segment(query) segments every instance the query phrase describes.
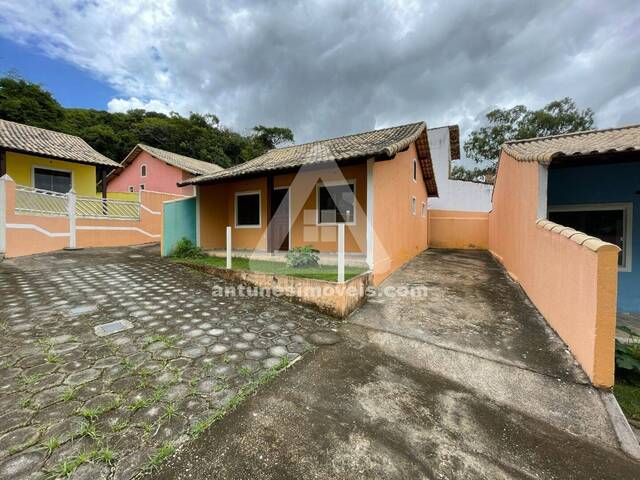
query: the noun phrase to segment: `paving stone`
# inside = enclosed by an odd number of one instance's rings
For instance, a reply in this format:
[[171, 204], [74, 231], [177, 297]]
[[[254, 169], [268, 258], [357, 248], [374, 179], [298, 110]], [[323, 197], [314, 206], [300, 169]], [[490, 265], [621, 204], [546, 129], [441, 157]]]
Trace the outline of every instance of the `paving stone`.
[[263, 361], [262, 364], [264, 368], [269, 369], [274, 367], [280, 363], [281, 362], [281, 358], [274, 357], [270, 357]]
[[38, 471], [44, 460], [46, 455], [44, 451], [29, 451], [31, 452], [14, 455], [6, 459], [0, 463], [0, 478], [5, 479], [24, 479], [35, 478], [36, 476], [40, 476]]
[[118, 400], [118, 395], [111, 393], [103, 393], [86, 401], [83, 406], [83, 408], [91, 409], [98, 408], [103, 408], [110, 407], [116, 404]]
[[65, 384], [70, 385], [79, 385], [94, 380], [100, 376], [100, 370], [91, 368], [73, 373], [68, 376], [64, 381]]
[[273, 346], [275, 347], [271, 347], [268, 351], [270, 356], [275, 357], [281, 357], [285, 356], [288, 352], [288, 351], [285, 347], [281, 346]]
[[190, 358], [198, 358], [204, 355], [205, 353], [205, 349], [201, 347], [195, 347], [183, 350], [182, 355], [182, 356]]
[[31, 445], [36, 442], [39, 436], [38, 429], [33, 426], [26, 426], [6, 433], [0, 437], [0, 452], [4, 452], [9, 453], [13, 450]]
[[246, 358], [251, 359], [257, 360], [263, 358], [267, 356], [267, 352], [263, 350], [253, 349], [246, 352], [245, 353]]

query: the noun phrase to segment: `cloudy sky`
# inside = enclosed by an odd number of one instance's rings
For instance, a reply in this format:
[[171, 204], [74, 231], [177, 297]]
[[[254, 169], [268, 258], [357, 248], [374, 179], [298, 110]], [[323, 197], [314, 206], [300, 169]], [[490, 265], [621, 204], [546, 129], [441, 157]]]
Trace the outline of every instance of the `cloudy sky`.
[[216, 113], [225, 124], [244, 132], [257, 123], [292, 127], [298, 142], [424, 119], [430, 127], [459, 123], [463, 134], [480, 125], [487, 110], [522, 103], [535, 108], [563, 96], [572, 96], [581, 106], [594, 108], [598, 128], [640, 122], [640, 4], [639, 0], [465, 1], [373, 0], [369, 1], [131, 0], [0, 0], [0, 70], [13, 69], [48, 88], [63, 104], [120, 111], [138, 107], [162, 111]]

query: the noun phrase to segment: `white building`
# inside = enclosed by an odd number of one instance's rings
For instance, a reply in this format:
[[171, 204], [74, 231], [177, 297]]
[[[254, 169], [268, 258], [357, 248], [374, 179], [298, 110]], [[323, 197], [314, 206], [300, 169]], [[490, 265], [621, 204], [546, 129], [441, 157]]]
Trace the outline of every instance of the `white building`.
[[491, 210], [491, 198], [493, 185], [479, 182], [450, 179], [451, 161], [460, 159], [459, 129], [457, 125], [428, 129], [428, 137], [433, 166], [439, 193], [439, 198], [428, 198], [428, 208], [434, 210], [472, 211], [477, 212], [487, 212]]

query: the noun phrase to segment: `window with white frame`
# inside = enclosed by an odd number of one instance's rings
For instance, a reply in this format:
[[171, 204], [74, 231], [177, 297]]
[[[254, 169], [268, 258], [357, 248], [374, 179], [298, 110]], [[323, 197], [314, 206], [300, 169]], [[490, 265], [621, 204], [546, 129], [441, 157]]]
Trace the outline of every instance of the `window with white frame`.
[[412, 215], [416, 215], [416, 207], [417, 201], [416, 197], [411, 197], [411, 211]]
[[72, 173], [69, 171], [58, 170], [38, 167], [33, 168], [33, 186], [38, 189], [46, 190], [61, 193], [68, 193], [72, 187]]
[[235, 226], [238, 228], [252, 228], [261, 226], [261, 196], [260, 191], [252, 191], [250, 192], [237, 192], [235, 196]]
[[421, 205], [421, 215], [422, 217], [426, 217], [427, 213], [427, 204], [426, 202], [422, 202]]
[[142, 164], [140, 168], [140, 176], [142, 177], [146, 177], [147, 175], [147, 168], [146, 164]]
[[144, 184], [140, 184], [139, 187], [139, 189], [142, 190], [140, 191], [145, 190], [145, 186]]
[[414, 182], [417, 182], [417, 161], [414, 157], [412, 164], [412, 177]]
[[611, 203], [605, 204], [555, 205], [548, 207], [548, 219], [561, 225], [572, 228], [586, 234], [616, 245], [621, 249], [618, 259], [619, 271], [631, 272], [633, 204], [629, 203]]
[[356, 220], [355, 215], [355, 181], [348, 182], [324, 183], [317, 184], [317, 221], [319, 225], [343, 223], [354, 225]]
[[128, 192], [133, 193], [134, 191], [134, 187], [132, 186], [128, 186]]

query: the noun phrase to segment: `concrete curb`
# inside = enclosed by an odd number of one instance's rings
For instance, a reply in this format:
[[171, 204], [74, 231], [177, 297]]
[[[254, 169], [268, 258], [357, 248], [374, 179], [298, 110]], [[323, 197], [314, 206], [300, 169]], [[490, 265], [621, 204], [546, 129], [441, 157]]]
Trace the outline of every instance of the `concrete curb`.
[[627, 455], [636, 460], [640, 460], [640, 445], [624, 414], [615, 397], [611, 392], [605, 391], [600, 391], [600, 396], [607, 411], [621, 448]]

